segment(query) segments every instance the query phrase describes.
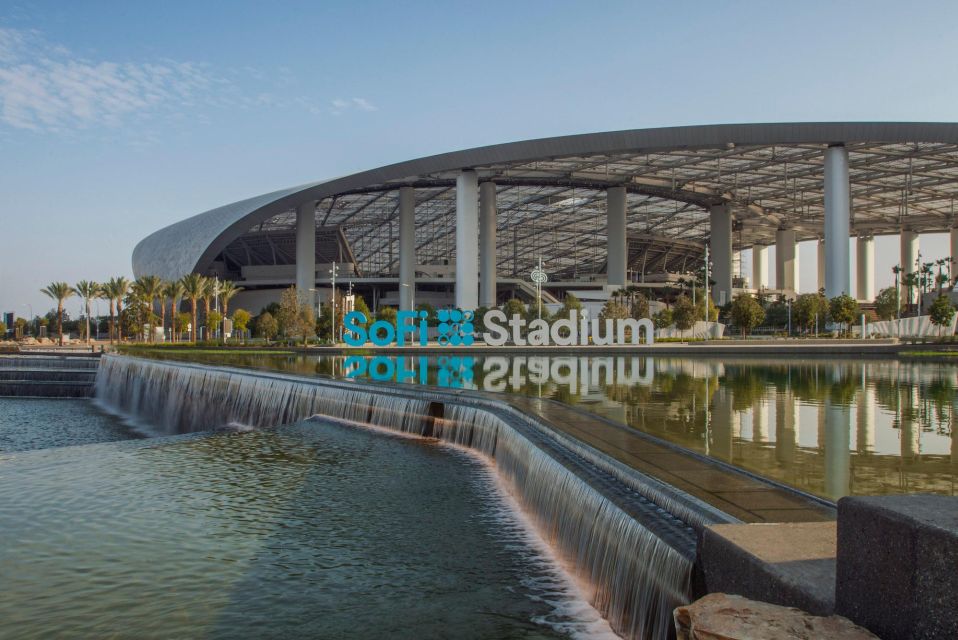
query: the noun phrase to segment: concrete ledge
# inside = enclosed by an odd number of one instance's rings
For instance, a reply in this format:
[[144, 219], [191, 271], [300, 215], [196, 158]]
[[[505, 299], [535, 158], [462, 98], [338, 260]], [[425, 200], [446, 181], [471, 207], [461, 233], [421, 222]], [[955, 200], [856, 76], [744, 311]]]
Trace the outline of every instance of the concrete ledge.
[[922, 495], [879, 497], [848, 497], [839, 501], [838, 547], [836, 612], [871, 630], [885, 640], [910, 639], [958, 639], [958, 497]]
[[779, 605], [798, 608], [816, 615], [827, 616], [834, 612], [836, 524], [832, 522], [726, 525], [713, 525], [704, 529], [699, 541], [699, 584], [709, 593], [719, 592], [730, 593]]

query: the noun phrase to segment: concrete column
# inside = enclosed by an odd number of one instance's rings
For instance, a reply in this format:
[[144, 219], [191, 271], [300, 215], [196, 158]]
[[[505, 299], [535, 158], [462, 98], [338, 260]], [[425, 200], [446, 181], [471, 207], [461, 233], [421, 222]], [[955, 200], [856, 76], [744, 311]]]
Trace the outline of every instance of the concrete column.
[[757, 290], [763, 288], [768, 287], [769, 282], [768, 275], [768, 247], [765, 245], [753, 245], [752, 250], [752, 281], [751, 286]]
[[730, 208], [726, 205], [715, 205], [710, 208], [710, 256], [713, 264], [712, 273], [712, 278], [715, 282], [711, 290], [712, 296], [716, 305], [720, 306], [725, 304], [731, 300], [732, 288], [732, 217]]
[[872, 302], [875, 296], [875, 267], [874, 236], [859, 235], [857, 241], [857, 299]]
[[825, 276], [826, 268], [826, 248], [824, 238], [820, 238], [817, 244], [817, 288], [820, 290], [826, 288], [826, 280]]
[[622, 286], [626, 285], [627, 255], [626, 192], [625, 187], [609, 187], [607, 191], [607, 283], [611, 286]]
[[415, 271], [416, 267], [415, 226], [416, 193], [414, 187], [401, 187], [399, 192], [399, 290], [400, 310], [412, 310], [415, 300]]
[[779, 229], [776, 234], [776, 289], [796, 291], [798, 283], [797, 277], [799, 269], [799, 258], [796, 240], [796, 232], [791, 229]]
[[824, 179], [824, 201], [825, 209], [824, 236], [826, 244], [825, 273], [825, 290], [828, 298], [851, 293], [850, 278], [849, 236], [850, 222], [850, 190], [848, 153], [844, 145], [832, 145], [827, 148], [825, 156]]
[[496, 307], [496, 296], [497, 242], [496, 238], [497, 220], [497, 194], [495, 182], [482, 182], [479, 188], [479, 221], [480, 231], [479, 238], [480, 242], [479, 261], [480, 285], [480, 305], [489, 308]]
[[297, 206], [296, 213], [296, 280], [297, 294], [301, 304], [313, 305], [315, 301], [314, 291], [316, 266], [315, 260], [316, 246], [316, 240], [315, 201], [307, 201]]
[[457, 179], [456, 240], [456, 274], [455, 303], [458, 308], [472, 310], [478, 307], [478, 176], [474, 170], [462, 170]]
[[[919, 237], [917, 233], [909, 229], [902, 229], [900, 236], [900, 265], [902, 269], [902, 277], [907, 274], [916, 272], [916, 262], [919, 250]], [[902, 301], [913, 303], [917, 301], [918, 295], [918, 287], [912, 287], [911, 300], [908, 300], [908, 293], [907, 288], [902, 285]]]

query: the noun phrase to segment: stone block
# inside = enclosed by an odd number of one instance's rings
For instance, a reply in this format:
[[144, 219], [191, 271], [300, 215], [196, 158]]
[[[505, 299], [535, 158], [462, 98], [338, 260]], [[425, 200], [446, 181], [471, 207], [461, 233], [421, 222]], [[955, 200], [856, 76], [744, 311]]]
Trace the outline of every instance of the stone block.
[[877, 497], [847, 497], [838, 502], [838, 538], [836, 580], [836, 612], [871, 630], [885, 640], [953, 640], [958, 637], [958, 497], [922, 495]]

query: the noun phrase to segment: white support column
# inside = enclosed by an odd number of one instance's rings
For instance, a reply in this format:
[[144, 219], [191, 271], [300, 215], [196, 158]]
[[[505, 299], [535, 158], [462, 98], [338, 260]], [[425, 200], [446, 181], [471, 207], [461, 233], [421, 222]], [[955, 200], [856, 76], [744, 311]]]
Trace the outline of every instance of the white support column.
[[609, 187], [607, 191], [607, 284], [611, 286], [622, 286], [626, 285], [627, 267], [627, 254], [626, 191], [624, 187]]
[[851, 293], [850, 278], [849, 236], [850, 226], [850, 189], [848, 152], [844, 145], [833, 145], [828, 147], [825, 154], [824, 181], [824, 197], [825, 211], [824, 234], [826, 245], [825, 272], [825, 290], [828, 298]]
[[875, 267], [874, 236], [859, 235], [857, 239], [857, 271], [856, 275], [857, 283], [857, 299], [870, 302], [875, 298]]
[[415, 299], [415, 271], [416, 267], [415, 222], [416, 193], [414, 187], [402, 187], [399, 191], [399, 290], [400, 310], [412, 310]]
[[482, 182], [479, 187], [479, 221], [480, 231], [479, 235], [480, 247], [479, 254], [480, 292], [480, 306], [491, 308], [496, 307], [497, 253], [497, 241], [496, 237], [497, 221], [497, 192], [495, 183], [489, 182]]
[[826, 270], [826, 247], [824, 238], [819, 238], [817, 245], [817, 286], [818, 290], [826, 289], [826, 280], [825, 276]]
[[307, 201], [297, 206], [296, 213], [296, 279], [297, 295], [301, 303], [313, 306], [315, 299], [314, 293], [316, 265], [315, 261], [316, 243], [315, 201]]
[[781, 290], [796, 291], [798, 283], [797, 277], [799, 264], [799, 259], [796, 240], [796, 232], [791, 229], [779, 229], [776, 234], [776, 288]]
[[752, 281], [751, 286], [757, 290], [768, 287], [769, 282], [768, 273], [768, 246], [755, 244], [752, 248]]
[[[917, 270], [916, 263], [919, 250], [919, 237], [917, 233], [909, 229], [902, 229], [900, 236], [900, 265], [902, 269], [902, 277]], [[917, 287], [912, 288], [911, 300], [908, 300], [908, 292], [906, 287], [902, 286], [902, 301], [912, 303], [916, 302], [918, 296]]]
[[732, 217], [730, 208], [726, 205], [715, 205], [710, 208], [710, 255], [713, 264], [712, 273], [712, 278], [715, 282], [711, 290], [713, 299], [716, 305], [720, 306], [725, 304], [731, 300], [732, 284]]
[[478, 308], [478, 176], [474, 170], [462, 170], [457, 179], [456, 234], [456, 274], [455, 303], [458, 308], [472, 310]]

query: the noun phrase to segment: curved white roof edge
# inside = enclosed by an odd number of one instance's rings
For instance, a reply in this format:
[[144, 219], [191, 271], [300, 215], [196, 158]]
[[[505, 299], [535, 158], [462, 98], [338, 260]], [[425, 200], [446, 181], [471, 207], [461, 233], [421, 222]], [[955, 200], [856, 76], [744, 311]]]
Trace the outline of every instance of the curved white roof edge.
[[319, 200], [344, 192], [426, 174], [500, 163], [514, 163], [561, 157], [636, 152], [656, 152], [678, 149], [712, 148], [729, 145], [821, 144], [866, 142], [881, 143], [913, 143], [920, 142], [958, 144], [958, 123], [882, 122], [829, 122], [825, 123], [779, 123], [703, 125], [629, 130], [572, 135], [499, 144], [440, 154], [393, 164], [338, 178], [283, 189], [212, 209], [158, 230], [138, 243], [133, 252], [133, 271], [136, 276], [152, 274], [171, 280], [196, 270], [219, 254], [228, 244], [256, 225], [305, 201]]

